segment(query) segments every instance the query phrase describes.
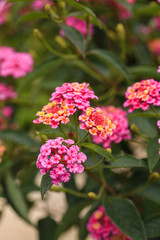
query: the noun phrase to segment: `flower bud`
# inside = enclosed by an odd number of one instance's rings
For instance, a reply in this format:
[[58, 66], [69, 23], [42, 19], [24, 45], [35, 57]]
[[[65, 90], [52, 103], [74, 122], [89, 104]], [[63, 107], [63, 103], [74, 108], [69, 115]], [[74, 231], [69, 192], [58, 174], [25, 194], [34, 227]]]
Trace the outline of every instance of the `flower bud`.
[[124, 40], [125, 38], [125, 31], [124, 27], [122, 23], [118, 23], [116, 27], [116, 29], [118, 36], [121, 40]]
[[43, 39], [43, 35], [42, 34], [38, 29], [34, 29], [33, 31], [36, 38], [41, 41]]
[[133, 125], [132, 123], [130, 127], [132, 131], [137, 132], [138, 131], [138, 127], [133, 123]]
[[50, 4], [46, 4], [45, 7], [45, 12], [49, 15], [53, 14], [52, 13], [51, 5]]
[[149, 180], [148, 178], [149, 182], [154, 182], [160, 179], [160, 174], [158, 172], [154, 172], [149, 175]]
[[106, 151], [111, 154], [112, 152], [111, 148], [107, 148]]
[[93, 192], [89, 192], [88, 194], [88, 198], [94, 200], [97, 198], [96, 194]]
[[67, 47], [67, 44], [65, 40], [60, 36], [57, 36], [56, 35], [55, 40], [59, 45], [61, 47], [64, 49], [68, 48]]

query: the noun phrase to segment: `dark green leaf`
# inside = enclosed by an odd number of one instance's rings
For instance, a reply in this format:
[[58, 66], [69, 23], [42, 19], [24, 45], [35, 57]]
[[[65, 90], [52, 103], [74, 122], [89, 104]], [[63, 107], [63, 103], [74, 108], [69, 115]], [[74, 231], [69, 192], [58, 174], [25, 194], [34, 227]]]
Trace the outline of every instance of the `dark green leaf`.
[[2, 130], [4, 131], [0, 131], [0, 139], [9, 141], [24, 145], [31, 147], [38, 147], [39, 145], [38, 143], [31, 138], [28, 134], [23, 131], [19, 130]]
[[55, 229], [57, 224], [56, 223], [52, 218], [49, 217], [45, 217], [47, 218], [42, 219], [38, 222], [39, 238], [39, 240], [52, 240], [54, 239], [54, 235]]
[[147, 147], [148, 163], [150, 172], [152, 172], [152, 171], [158, 162], [160, 158], [159, 153], [159, 148], [158, 137], [155, 138], [150, 140]]
[[84, 143], [80, 144], [80, 145], [93, 151], [97, 153], [102, 156], [111, 161], [114, 161], [114, 158], [111, 153], [110, 153], [106, 150], [103, 148], [95, 144], [89, 143]]
[[25, 221], [30, 222], [28, 216], [28, 212], [26, 203], [22, 194], [20, 190], [16, 184], [15, 185], [15, 181], [11, 174], [11, 173], [8, 172], [5, 176], [3, 186], [6, 197], [8, 201], [13, 208], [19, 216], [21, 216]]
[[96, 210], [97, 210], [97, 209], [101, 204], [101, 202], [99, 201], [97, 201], [93, 203], [91, 208], [83, 218], [80, 222], [79, 227], [79, 240], [83, 240], [86, 239], [86, 238], [88, 234], [88, 232], [86, 226], [89, 219], [92, 213]]
[[134, 123], [138, 128], [140, 132], [146, 136], [151, 137], [152, 137], [152, 138], [157, 136], [157, 128], [154, 122], [149, 119], [151, 118], [143, 117], [135, 117], [131, 119], [129, 119], [129, 123], [131, 124]]
[[84, 39], [81, 33], [73, 27], [62, 24], [61, 27], [67, 37], [79, 50], [82, 54], [84, 57], [85, 50]]
[[138, 193], [138, 195], [150, 200], [158, 204], [160, 204], [160, 184], [158, 183], [154, 183], [152, 184], [143, 190], [142, 192]]
[[46, 13], [40, 12], [36, 11], [38, 12], [31, 12], [27, 13], [21, 17], [18, 21], [18, 23], [30, 20], [34, 20], [48, 18], [48, 15]]
[[136, 208], [132, 202], [126, 199], [121, 198], [117, 197], [108, 197], [107, 199], [103, 201], [103, 204], [106, 210], [107, 215], [108, 215], [113, 222], [129, 237], [133, 240], [147, 240], [146, 235], [144, 228], [143, 223], [141, 220], [140, 216]]
[[57, 227], [55, 235], [55, 239], [57, 239], [60, 235], [62, 233], [67, 230], [78, 221], [80, 211], [85, 207], [91, 203], [91, 201], [87, 200], [82, 202], [76, 204], [76, 205], [69, 207], [67, 211], [64, 215], [62, 221], [62, 223]]
[[148, 238], [159, 237], [160, 237], [160, 216], [156, 216], [156, 217], [151, 218], [145, 221], [144, 224], [144, 225], [147, 235]]
[[117, 70], [117, 74], [120, 73], [130, 84], [133, 79], [132, 76], [127, 68], [119, 58], [113, 53], [109, 51], [101, 49], [96, 49], [89, 51], [89, 55], [93, 55], [97, 57], [103, 61], [108, 65], [110, 65], [116, 72]]
[[119, 155], [114, 155], [114, 162], [111, 162], [111, 163], [104, 166], [106, 168], [126, 168], [130, 167], [141, 168], [147, 168], [147, 162], [144, 160], [138, 159], [132, 156], [128, 155], [123, 155], [125, 156]]
[[41, 198], [43, 199], [46, 192], [52, 187], [53, 183], [50, 181], [52, 180], [49, 175], [49, 174], [48, 172], [45, 176], [44, 174], [41, 180], [40, 190], [41, 192]]

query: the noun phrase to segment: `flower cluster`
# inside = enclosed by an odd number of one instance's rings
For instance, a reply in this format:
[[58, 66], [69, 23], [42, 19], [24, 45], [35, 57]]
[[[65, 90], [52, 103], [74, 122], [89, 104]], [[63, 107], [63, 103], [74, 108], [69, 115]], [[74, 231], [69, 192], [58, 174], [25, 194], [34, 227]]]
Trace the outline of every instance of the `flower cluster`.
[[90, 106], [90, 102], [88, 102], [92, 99], [97, 98], [94, 94], [94, 92], [88, 88], [88, 84], [84, 83], [80, 84], [76, 82], [72, 83], [64, 83], [61, 87], [57, 87], [53, 93], [52, 92], [52, 96], [50, 99], [51, 102], [44, 106], [41, 111], [36, 114], [39, 118], [38, 119], [33, 121], [35, 123], [39, 123], [37, 124], [43, 123], [47, 125], [49, 125], [53, 128], [57, 128], [59, 124], [59, 123], [66, 124], [69, 122], [69, 116], [74, 114], [75, 113], [77, 109], [85, 111], [88, 106]]
[[97, 95], [96, 97], [93, 91], [88, 88], [89, 84], [87, 83], [81, 83], [75, 82], [73, 83], [65, 83], [61, 86], [63, 87], [56, 87], [55, 92], [53, 92], [51, 96], [50, 101], [57, 101], [57, 103], [61, 103], [61, 102], [65, 101], [69, 104], [73, 104], [78, 109], [83, 111], [87, 110], [85, 109], [90, 106], [90, 100], [95, 98], [98, 99]]
[[46, 125], [50, 125], [53, 128], [57, 128], [60, 123], [65, 124], [67, 124], [69, 121], [69, 116], [74, 114], [76, 110], [75, 105], [71, 104], [67, 104], [64, 100], [62, 103], [57, 103], [57, 101], [52, 101], [43, 107], [41, 111], [36, 113], [36, 115], [40, 117], [38, 119], [33, 121], [34, 123], [38, 123], [38, 124], [42, 123]]
[[34, 63], [31, 55], [27, 53], [23, 52], [15, 52], [13, 48], [9, 47], [0, 46], [0, 76], [5, 77], [10, 75], [14, 78], [24, 77], [25, 75], [33, 70], [33, 63]]
[[12, 86], [7, 86], [6, 84], [2, 83], [0, 83], [0, 101], [5, 101], [9, 99], [13, 99], [17, 97], [17, 93], [15, 92], [14, 91]]
[[83, 172], [84, 168], [82, 164], [82, 163], [86, 161], [87, 157], [86, 156], [83, 152], [79, 152], [79, 147], [76, 145], [74, 145], [74, 141], [70, 139], [66, 140], [60, 137], [57, 137], [59, 138], [49, 140], [43, 145], [42, 146], [40, 150], [40, 153], [37, 160], [37, 168], [39, 168], [41, 173], [44, 175], [49, 172], [51, 178], [53, 183], [57, 185], [62, 182], [66, 182], [69, 181], [70, 177], [70, 173], [79, 173]]
[[115, 125], [115, 129], [113, 129], [113, 133], [112, 135], [108, 135], [106, 139], [104, 140], [98, 136], [93, 136], [93, 141], [98, 144], [103, 144], [103, 147], [106, 149], [110, 147], [112, 142], [116, 143], [116, 144], [121, 142], [124, 138], [124, 140], [128, 140], [131, 139], [130, 130], [128, 129], [128, 125], [129, 125], [127, 117], [126, 118], [127, 113], [121, 108], [117, 108], [113, 106], [102, 107], [103, 111], [103, 114], [109, 117], [111, 120]]
[[[77, 30], [85, 37], [86, 37], [87, 33], [87, 25], [86, 21], [85, 21], [74, 16], [70, 16], [66, 18], [66, 25], [73, 27]], [[91, 23], [89, 26], [89, 35], [93, 35], [93, 26]], [[63, 36], [65, 36], [64, 32], [61, 29], [60, 34]]]
[[137, 82], [128, 88], [125, 94], [125, 95], [127, 99], [124, 103], [124, 107], [130, 107], [128, 111], [128, 112], [132, 112], [136, 109], [138, 109], [140, 108], [145, 111], [149, 108], [150, 104], [154, 105], [155, 106], [160, 106], [160, 82], [158, 82], [153, 79], [150, 79], [146, 80], [142, 80], [141, 82]]
[[160, 38], [155, 38], [157, 39], [150, 40], [148, 43], [148, 49], [153, 53], [159, 56], [160, 54]]
[[101, 239], [106, 240], [121, 240], [119, 239], [128, 240], [132, 240], [126, 236], [109, 218], [107, 215], [103, 206], [100, 206], [91, 216], [87, 224], [87, 229], [90, 233], [92, 238], [99, 240]]
[[42, 0], [44, 1], [40, 0], [34, 0], [32, 4], [32, 8], [35, 10], [39, 10], [44, 8], [44, 4], [48, 4], [53, 5], [53, 2], [49, 0]]
[[1, 0], [0, 3], [0, 25], [3, 25], [5, 22], [7, 18], [8, 14], [10, 10], [10, 8], [12, 4], [7, 4], [7, 0]]
[[95, 108], [89, 107], [88, 109], [87, 107], [85, 114], [83, 114], [79, 116], [79, 120], [82, 122], [80, 126], [81, 129], [86, 129], [91, 135], [95, 135], [98, 136], [103, 139], [103, 140], [107, 138], [107, 136], [112, 135], [113, 131], [113, 130], [116, 126], [111, 121], [109, 117], [103, 114], [103, 110], [99, 108]]

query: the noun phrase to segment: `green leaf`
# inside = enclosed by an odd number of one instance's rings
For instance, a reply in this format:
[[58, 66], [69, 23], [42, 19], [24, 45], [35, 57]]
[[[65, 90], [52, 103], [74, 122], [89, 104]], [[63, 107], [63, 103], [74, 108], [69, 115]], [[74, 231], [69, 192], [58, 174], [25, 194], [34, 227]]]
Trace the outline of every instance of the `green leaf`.
[[147, 235], [148, 238], [160, 237], [160, 226], [159, 228], [160, 224], [160, 216], [156, 216], [152, 218], [150, 218], [144, 222], [144, 225]]
[[154, 16], [158, 14], [159, 14], [160, 10], [160, 8], [159, 4], [153, 3], [155, 4], [150, 4], [146, 5], [148, 4], [143, 5], [139, 5], [135, 6], [134, 11], [134, 15], [137, 16], [143, 16], [145, 15], [149, 17], [150, 16]]
[[43, 219], [42, 219], [38, 222], [39, 238], [39, 240], [52, 240], [54, 239], [54, 235], [55, 229], [57, 224], [56, 223], [52, 218], [48, 217], [47, 217]]
[[35, 69], [22, 80], [22, 82], [19, 87], [18, 91], [20, 94], [22, 90], [25, 90], [26, 86], [28, 86], [30, 83], [38, 78], [39, 78], [50, 72], [52, 72], [57, 68], [61, 66], [62, 64], [66, 62], [66, 59], [63, 59], [55, 57], [53, 58], [52, 56], [52, 59], [47, 60], [43, 61], [37, 65]]
[[56, 129], [43, 129], [45, 130], [40, 130], [38, 133], [38, 135], [54, 135], [56, 137], [64, 137], [63, 133]]
[[43, 18], [47, 19], [48, 17], [49, 16], [45, 13], [41, 12], [36, 11], [38, 12], [30, 12], [23, 15], [18, 21], [18, 23], [19, 23], [30, 20], [45, 19]]
[[108, 151], [101, 147], [95, 144], [89, 143], [81, 143], [80, 145], [93, 151], [104, 157], [112, 162], [113, 160], [114, 162], [114, 158], [111, 153], [108, 152]]
[[62, 233], [67, 230], [78, 221], [80, 211], [85, 207], [91, 203], [92, 202], [88, 200], [86, 201], [80, 201], [82, 202], [75, 204], [77, 205], [70, 206], [67, 211], [64, 215], [62, 221], [62, 223], [58, 226], [57, 227], [55, 234], [55, 239], [57, 239], [61, 234]]
[[14, 179], [10, 172], [9, 172], [5, 175], [3, 184], [4, 192], [8, 201], [13, 208], [19, 216], [20, 216], [26, 221], [30, 223], [28, 216], [28, 211], [26, 203], [22, 194], [20, 190], [16, 184]]
[[129, 68], [130, 71], [133, 76], [137, 78], [145, 77], [146, 78], [152, 78], [159, 79], [160, 77], [159, 73], [157, 73], [157, 69], [156, 67], [148, 66], [143, 65], [145, 66], [139, 65], [141, 66], [134, 66]]
[[150, 140], [147, 147], [148, 163], [150, 172], [152, 172], [154, 168], [158, 162], [160, 158], [159, 153], [159, 145], [158, 140], [159, 138], [157, 137], [155, 138]]
[[121, 198], [117, 197], [108, 197], [107, 199], [103, 201], [103, 204], [106, 210], [106, 212], [109, 217], [125, 234], [133, 240], [147, 240], [146, 235], [144, 228], [143, 223], [141, 220], [140, 216], [136, 208], [132, 202], [126, 199]]
[[131, 124], [134, 123], [138, 128], [140, 132], [146, 136], [150, 137], [152, 138], [157, 136], [157, 128], [154, 122], [149, 119], [151, 118], [143, 117], [135, 117], [131, 119], [129, 119], [129, 123]]
[[154, 183], [152, 184], [143, 190], [143, 191], [137, 194], [142, 197], [143, 197], [152, 201], [160, 205], [160, 184], [158, 183]]
[[83, 5], [78, 2], [78, 4], [76, 1], [72, 0], [65, 0], [68, 4], [76, 8], [77, 9], [78, 9], [84, 12], [91, 17], [91, 20], [93, 23], [101, 28], [103, 28], [105, 30], [106, 28], [103, 23], [99, 20], [93, 11], [89, 8]]
[[19, 130], [2, 130], [4, 131], [0, 131], [0, 139], [9, 141], [24, 145], [31, 147], [39, 147], [39, 144], [30, 137], [26, 132]]
[[132, 156], [128, 155], [123, 155], [125, 156], [119, 155], [114, 155], [114, 162], [111, 162], [111, 163], [104, 166], [104, 168], [128, 168], [132, 167], [137, 168], [147, 168], [147, 162], [144, 160], [138, 159]]
[[89, 51], [88, 55], [93, 55], [97, 57], [103, 61], [108, 65], [110, 65], [116, 72], [117, 70], [117, 74], [119, 73], [126, 79], [129, 84], [131, 84], [131, 80], [132, 82], [133, 80], [132, 76], [128, 69], [118, 57], [113, 53], [109, 51], [102, 49], [96, 49]]
[[46, 192], [52, 187], [53, 183], [51, 182], [52, 180], [50, 176], [49, 177], [49, 173], [48, 172], [45, 176], [44, 174], [41, 180], [40, 188], [41, 194], [41, 198], [43, 199]]
[[62, 23], [61, 27], [67, 37], [79, 50], [82, 54], [84, 57], [85, 53], [85, 48], [84, 39], [81, 33], [73, 27], [63, 24]]

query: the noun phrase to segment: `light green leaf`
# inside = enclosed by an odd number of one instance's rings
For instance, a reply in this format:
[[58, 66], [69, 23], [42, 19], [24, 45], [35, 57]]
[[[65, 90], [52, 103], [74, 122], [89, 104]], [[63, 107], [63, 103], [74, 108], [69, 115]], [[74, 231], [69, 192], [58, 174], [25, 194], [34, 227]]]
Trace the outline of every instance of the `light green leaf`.
[[152, 184], [142, 191], [143, 192], [138, 193], [138, 195], [150, 200], [160, 205], [160, 184], [158, 183], [154, 183]]
[[80, 145], [93, 151], [104, 157], [112, 162], [113, 160], [114, 162], [114, 158], [111, 153], [108, 152], [108, 151], [101, 147], [95, 144], [89, 143], [81, 143]]
[[103, 206], [105, 207], [106, 211], [107, 214], [112, 221], [129, 237], [133, 240], [147, 240], [146, 235], [144, 228], [143, 223], [141, 220], [140, 216], [136, 208], [132, 202], [126, 199], [121, 198], [117, 197], [109, 197], [103, 201]]
[[160, 78], [160, 74], [158, 72], [157, 74], [157, 69], [156, 67], [139, 65], [140, 66], [134, 66], [129, 68], [130, 71], [133, 76], [137, 78], [145, 77], [146, 78], [153, 78], [157, 79], [157, 78], [159, 79]]
[[89, 51], [88, 55], [93, 55], [97, 57], [103, 61], [108, 65], [110, 65], [116, 72], [117, 70], [117, 74], [120, 73], [128, 82], [129, 83], [131, 84], [131, 82], [133, 79], [131, 74], [128, 69], [118, 57], [113, 53], [107, 50], [101, 49], [96, 49]]
[[43, 199], [46, 192], [52, 187], [53, 183], [51, 182], [52, 180], [50, 176], [49, 177], [49, 173], [48, 173], [44, 175], [43, 174], [41, 181], [40, 187], [41, 195], [42, 200]]
[[23, 15], [18, 21], [18, 23], [19, 23], [30, 20], [45, 19], [43, 18], [47, 19], [48, 17], [49, 16], [45, 13], [41, 12], [36, 11], [38, 12], [30, 12]]
[[43, 61], [36, 66], [34, 70], [23, 79], [21, 84], [20, 85], [18, 91], [19, 92], [21, 93], [21, 91], [26, 89], [26, 85], [27, 87], [30, 83], [38, 78], [39, 78], [50, 72], [52, 72], [57, 68], [59, 67], [66, 62], [66, 59], [63, 59], [55, 57], [54, 58], [47, 60]]
[[134, 7], [134, 15], [137, 16], [146, 16], [144, 15], [149, 16], [154, 16], [158, 14], [159, 14], [160, 10], [160, 5], [155, 3], [153, 4], [146, 4], [142, 5], [142, 3], [140, 6], [140, 4]]
[[114, 162], [111, 162], [111, 163], [104, 166], [104, 168], [128, 168], [132, 167], [137, 168], [147, 168], [147, 162], [144, 160], [138, 159], [132, 156], [128, 155], [123, 155], [125, 156], [119, 155], [114, 155]]
[[67, 37], [79, 50], [82, 54], [84, 57], [85, 52], [85, 48], [84, 39], [81, 33], [73, 27], [62, 24], [61, 27]]
[[158, 140], [159, 138], [157, 137], [155, 138], [150, 140], [150, 142], [149, 142], [147, 147], [148, 163], [150, 172], [152, 172], [152, 171], [158, 162], [160, 158], [159, 153], [159, 145]]

